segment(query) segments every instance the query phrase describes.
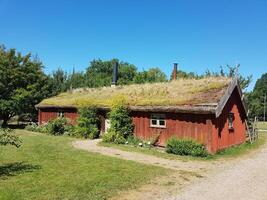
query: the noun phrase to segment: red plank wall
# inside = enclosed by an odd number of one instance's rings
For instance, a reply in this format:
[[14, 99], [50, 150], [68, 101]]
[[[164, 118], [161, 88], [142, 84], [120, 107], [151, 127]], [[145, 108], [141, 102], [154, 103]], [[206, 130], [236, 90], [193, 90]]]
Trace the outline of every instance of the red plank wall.
[[39, 109], [39, 111], [38, 115], [39, 115], [38, 119], [38, 123], [41, 124], [47, 123], [50, 120], [54, 119], [58, 117], [58, 112], [60, 111], [64, 111], [64, 117], [70, 119], [71, 124], [75, 124], [78, 116], [77, 109], [71, 109], [67, 108], [63, 109], [51, 108], [41, 108], [43, 109]]
[[212, 117], [211, 115], [186, 114], [178, 113], [165, 113], [166, 117], [166, 128], [158, 128], [150, 127], [150, 117], [151, 113], [137, 112], [133, 112], [131, 113], [135, 127], [134, 132], [135, 136], [148, 140], [154, 137], [158, 134], [160, 134], [160, 136], [158, 145], [165, 146], [166, 142], [170, 137], [175, 136], [179, 138], [192, 138], [208, 146], [208, 140], [210, 139], [208, 136], [209, 129], [212, 130], [212, 123], [207, 123], [207, 119], [211, 121]]
[[[217, 150], [226, 148], [230, 146], [240, 144], [244, 142], [245, 142], [246, 136], [245, 116], [245, 112], [243, 107], [241, 106], [242, 104], [237, 89], [235, 89], [233, 93], [229, 99], [221, 115], [216, 120], [216, 124], [215, 128], [217, 129], [218, 134], [216, 134], [217, 138], [217, 145], [215, 142], [213, 146], [217, 146]], [[231, 113], [230, 112], [234, 113], [233, 130], [229, 129], [228, 124], [228, 113]]]

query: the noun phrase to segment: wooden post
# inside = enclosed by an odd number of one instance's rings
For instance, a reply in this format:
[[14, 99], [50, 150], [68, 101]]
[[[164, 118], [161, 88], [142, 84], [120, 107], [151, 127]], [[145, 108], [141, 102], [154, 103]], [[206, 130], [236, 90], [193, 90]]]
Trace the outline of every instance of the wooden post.
[[212, 141], [213, 137], [212, 127], [212, 123], [211, 119], [207, 119], [206, 122], [208, 131], [207, 129], [207, 148], [208, 152], [213, 153], [214, 153], [213, 150], [213, 148], [214, 150]]

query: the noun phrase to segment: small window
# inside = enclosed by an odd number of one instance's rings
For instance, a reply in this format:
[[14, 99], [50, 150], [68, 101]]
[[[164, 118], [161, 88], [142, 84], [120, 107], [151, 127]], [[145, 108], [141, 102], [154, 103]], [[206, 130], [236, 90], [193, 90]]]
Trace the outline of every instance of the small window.
[[58, 117], [64, 117], [64, 112], [63, 111], [59, 111], [58, 113]]
[[229, 129], [233, 129], [234, 128], [233, 125], [234, 117], [234, 113], [229, 113], [228, 116], [228, 127]]
[[166, 128], [166, 121], [165, 117], [166, 118], [164, 114], [152, 114], [151, 117], [150, 121], [150, 125], [151, 127]]

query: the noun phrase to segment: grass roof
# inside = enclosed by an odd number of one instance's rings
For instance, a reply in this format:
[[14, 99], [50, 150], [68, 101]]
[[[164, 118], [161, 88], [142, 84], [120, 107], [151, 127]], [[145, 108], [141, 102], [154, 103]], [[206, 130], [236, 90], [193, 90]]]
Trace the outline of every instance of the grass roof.
[[112, 106], [114, 102], [123, 100], [126, 105], [133, 106], [179, 106], [186, 105], [209, 104], [219, 103], [218, 102], [224, 93], [230, 83], [231, 79], [223, 77], [208, 77], [210, 78], [196, 79], [181, 79], [174, 81], [159, 83], [136, 84], [123, 86], [94, 88], [82, 88], [60, 94], [54, 97], [43, 100], [39, 105], [43, 106], [47, 105], [54, 106], [77, 106], [75, 107], [89, 106], [108, 107]]

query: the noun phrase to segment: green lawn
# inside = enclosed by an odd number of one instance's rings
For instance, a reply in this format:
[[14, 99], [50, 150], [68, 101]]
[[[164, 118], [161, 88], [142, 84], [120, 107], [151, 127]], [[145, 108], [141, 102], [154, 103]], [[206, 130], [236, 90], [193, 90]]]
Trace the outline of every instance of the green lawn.
[[207, 157], [198, 157], [186, 156], [182, 156], [171, 154], [169, 154], [163, 151], [157, 150], [159, 149], [154, 148], [134, 147], [134, 146], [119, 144], [121, 145], [101, 142], [99, 145], [103, 146], [116, 148], [125, 151], [132, 151], [146, 154], [151, 155], [158, 157], [163, 158], [174, 160], [181, 160], [186, 162], [187, 161], [191, 160], [202, 161], [206, 161], [218, 159], [223, 158], [232, 158], [246, 154], [250, 152], [259, 148], [266, 143], [267, 138], [267, 134], [260, 134], [258, 140], [251, 144], [250, 143], [246, 143], [223, 150], [214, 155], [210, 155]]
[[267, 122], [258, 122], [258, 124], [257, 125], [260, 130], [266, 130], [267, 132]]
[[119, 191], [135, 188], [150, 181], [153, 177], [161, 175], [166, 175], [171, 171], [158, 167], [141, 164], [135, 162], [122, 160], [74, 149], [70, 144], [74, 139], [69, 137], [57, 136], [50, 136], [42, 134], [36, 134], [21, 130], [17, 132], [22, 140], [22, 145], [19, 149], [9, 146], [0, 146], [0, 199], [39, 199], [37, 200], [48, 199], [104, 199], [113, 196]]

